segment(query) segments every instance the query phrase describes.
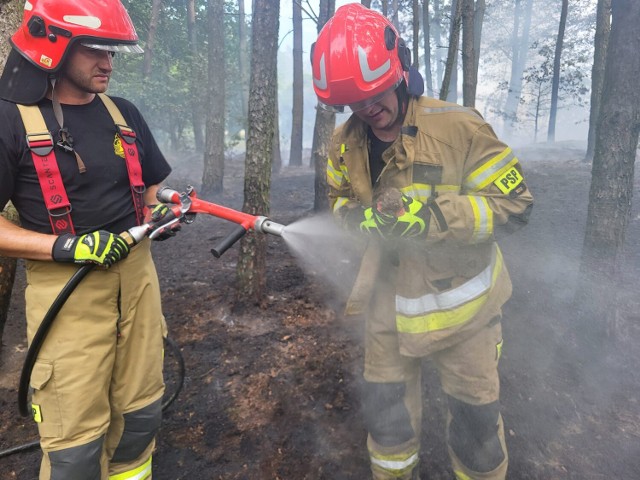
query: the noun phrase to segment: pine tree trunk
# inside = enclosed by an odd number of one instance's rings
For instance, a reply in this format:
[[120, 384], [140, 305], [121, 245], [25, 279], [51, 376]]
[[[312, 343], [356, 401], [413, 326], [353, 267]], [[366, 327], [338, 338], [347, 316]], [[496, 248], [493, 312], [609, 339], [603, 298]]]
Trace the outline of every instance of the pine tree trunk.
[[303, 79], [303, 58], [302, 35], [302, 10], [299, 2], [294, 0], [292, 3], [293, 7], [293, 98], [289, 166], [293, 166], [298, 167], [302, 165], [303, 129], [304, 90]]
[[596, 134], [596, 129], [600, 108], [607, 51], [611, 26], [611, 0], [598, 0], [597, 9], [596, 31], [594, 41], [594, 58], [592, 70], [592, 77], [589, 128], [588, 135], [587, 150], [585, 156], [585, 161], [590, 162], [593, 158], [595, 148]]
[[583, 247], [579, 282], [575, 302], [579, 322], [576, 327], [576, 335], [582, 347], [594, 351], [608, 340], [613, 341], [624, 336], [624, 328], [617, 314], [621, 264], [624, 260], [624, 246], [627, 227], [629, 223], [633, 188], [634, 172], [640, 129], [640, 90], [637, 85], [640, 74], [640, 30], [637, 26], [640, 22], [640, 3], [635, 0], [612, 0], [612, 25], [609, 48], [615, 55], [607, 55], [601, 107], [596, 134], [595, 154], [593, 161], [586, 232]]
[[[277, 90], [276, 63], [278, 43], [279, 15], [279, 3], [271, 0], [255, 0], [253, 6], [251, 65], [247, 150], [245, 168], [244, 197], [243, 211], [255, 215], [268, 215], [271, 177], [271, 164], [276, 117], [276, 100]], [[266, 285], [265, 257], [266, 253], [266, 239], [262, 233], [249, 232], [240, 242], [240, 252], [237, 267], [237, 307], [248, 302], [257, 304], [261, 301]]]
[[224, 11], [224, 0], [208, 0], [207, 12], [209, 28], [208, 63], [208, 79], [206, 131], [206, 142], [204, 156], [204, 164], [202, 180], [201, 195], [206, 196], [217, 194], [223, 192], [223, 186], [225, 155], [224, 135], [225, 127], [225, 58]]
[[[311, 159], [315, 171], [314, 186], [314, 212], [326, 211], [328, 208], [328, 187], [326, 181], [326, 172], [328, 156], [331, 138], [335, 127], [335, 114], [317, 106], [312, 144]], [[318, 33], [335, 11], [335, 0], [321, 0], [320, 3], [318, 25]]]

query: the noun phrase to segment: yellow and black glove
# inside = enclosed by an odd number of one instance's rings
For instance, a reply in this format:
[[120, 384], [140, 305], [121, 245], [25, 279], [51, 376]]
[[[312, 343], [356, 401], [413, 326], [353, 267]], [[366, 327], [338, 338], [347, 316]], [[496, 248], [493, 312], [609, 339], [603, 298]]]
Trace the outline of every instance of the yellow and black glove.
[[[166, 220], [167, 215], [171, 215], [171, 219], [175, 218], [169, 205], [160, 202], [160, 204], [150, 205], [146, 207], [145, 219], [145, 223], [161, 224], [164, 218]], [[181, 230], [181, 224], [179, 221], [165, 227], [159, 227], [159, 232], [152, 236], [153, 240], [162, 241], [175, 236], [177, 232]]]
[[385, 215], [384, 221], [389, 233], [385, 235], [390, 236], [410, 238], [426, 237], [428, 233], [431, 216], [431, 211], [428, 205], [403, 194], [402, 197], [403, 208], [398, 211], [396, 215], [390, 216], [395, 220], [389, 220], [389, 215]]
[[129, 246], [121, 236], [103, 230], [99, 230], [82, 235], [64, 234], [58, 237], [54, 243], [52, 250], [52, 257], [54, 261], [61, 262], [68, 262], [80, 264], [85, 264], [92, 263], [108, 267], [121, 260], [127, 257], [130, 251]]

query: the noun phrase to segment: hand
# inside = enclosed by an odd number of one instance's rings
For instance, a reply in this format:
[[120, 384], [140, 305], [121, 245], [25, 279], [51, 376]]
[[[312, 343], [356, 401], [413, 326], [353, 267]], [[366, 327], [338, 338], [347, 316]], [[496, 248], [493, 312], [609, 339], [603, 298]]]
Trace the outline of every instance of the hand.
[[[384, 236], [383, 232], [374, 218], [374, 212], [371, 207], [367, 208], [359, 205], [350, 207], [344, 206], [338, 211], [344, 227], [350, 230], [360, 231], [369, 234]], [[382, 223], [382, 218], [378, 220]]]
[[383, 237], [400, 237], [411, 238], [427, 235], [431, 211], [425, 204], [406, 195], [395, 189], [385, 189], [374, 201], [374, 207], [370, 208], [371, 212], [364, 212], [367, 219], [362, 226], [369, 231], [376, 229]]
[[[146, 207], [145, 222], [155, 224], [162, 223], [162, 221], [168, 214], [173, 215], [169, 205], [162, 203], [154, 205], [150, 205]], [[181, 230], [181, 223], [177, 221], [170, 225], [154, 230], [153, 240], [159, 241], [163, 241], [174, 236], [177, 231]]]
[[127, 257], [130, 251], [129, 246], [123, 238], [118, 235], [103, 230], [99, 230], [78, 236], [70, 234], [64, 234], [58, 237], [54, 243], [52, 250], [52, 257], [54, 261], [84, 264], [92, 263], [108, 267], [121, 260]]
[[401, 198], [403, 206], [393, 217], [393, 221], [389, 220], [389, 215], [379, 214], [384, 217], [385, 226], [388, 235], [403, 237], [407, 238], [426, 237], [428, 232], [431, 214], [429, 206], [409, 196], [402, 194]]

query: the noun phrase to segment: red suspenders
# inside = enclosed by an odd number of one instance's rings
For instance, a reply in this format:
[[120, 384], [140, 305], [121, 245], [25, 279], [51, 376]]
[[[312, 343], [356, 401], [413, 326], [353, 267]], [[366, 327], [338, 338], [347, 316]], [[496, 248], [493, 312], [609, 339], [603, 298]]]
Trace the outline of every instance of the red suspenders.
[[[38, 177], [43, 196], [49, 216], [53, 234], [59, 235], [65, 233], [75, 233], [71, 218], [72, 207], [67, 196], [55, 156], [53, 137], [47, 129], [44, 119], [37, 105], [27, 106], [17, 104], [27, 133], [26, 138]], [[144, 215], [143, 211], [144, 207], [143, 195], [145, 190], [136, 142], [136, 134], [126, 123], [120, 112], [110, 98], [102, 94], [100, 96], [113, 119], [123, 147], [135, 211], [138, 225], [143, 222]]]

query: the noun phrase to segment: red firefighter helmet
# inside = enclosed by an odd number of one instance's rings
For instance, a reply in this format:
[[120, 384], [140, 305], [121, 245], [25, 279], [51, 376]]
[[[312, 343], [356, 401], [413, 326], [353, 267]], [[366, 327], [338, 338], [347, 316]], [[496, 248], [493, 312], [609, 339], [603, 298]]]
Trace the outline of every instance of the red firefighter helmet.
[[88, 47], [115, 52], [127, 52], [140, 53], [144, 51], [137, 45], [138, 37], [132, 22], [120, 0], [26, 0], [22, 24], [10, 40], [12, 47], [0, 79], [0, 97], [13, 102], [29, 104], [36, 103], [45, 96], [49, 83], [49, 77], [54, 76], [62, 65], [71, 45], [78, 42]]
[[325, 24], [312, 48], [311, 57], [314, 89], [319, 100], [322, 105], [340, 109], [347, 104], [354, 112], [378, 101], [388, 92], [398, 87], [402, 80], [408, 81], [410, 58], [409, 50], [393, 25], [386, 17], [357, 3], [350, 3], [339, 8], [331, 19]]
[[138, 38], [131, 20], [120, 0], [26, 0], [22, 24], [10, 40], [13, 47], [38, 68], [51, 72], [56, 71], [60, 66], [71, 44], [78, 41], [90, 47], [113, 51], [142, 52], [141, 48], [137, 46]]

